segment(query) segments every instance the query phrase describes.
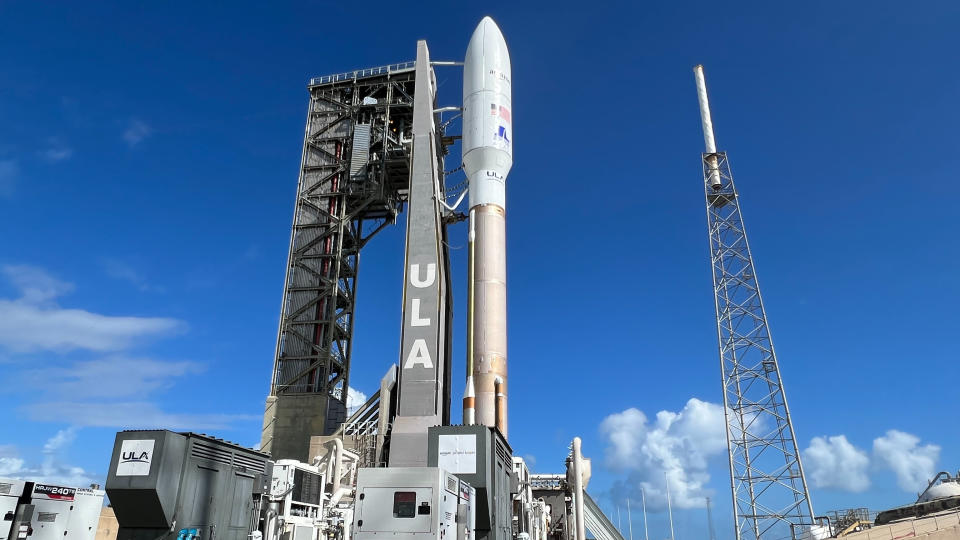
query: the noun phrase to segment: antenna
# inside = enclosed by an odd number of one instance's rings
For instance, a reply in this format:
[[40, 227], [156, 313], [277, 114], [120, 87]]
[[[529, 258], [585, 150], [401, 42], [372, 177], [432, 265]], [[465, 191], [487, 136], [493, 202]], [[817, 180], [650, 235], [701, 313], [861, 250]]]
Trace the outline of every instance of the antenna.
[[632, 525], [632, 517], [630, 507], [630, 500], [631, 499], [627, 498], [628, 521], [629, 535], [629, 540], [633, 540]]
[[645, 493], [642, 487], [641, 490], [641, 496], [643, 519], [645, 540], [649, 540], [648, 528], [647, 523], [647, 516], [645, 506]]
[[708, 496], [706, 499], [706, 507], [708, 522], [709, 540], [717, 540], [712, 516], [711, 504], [711, 500]]
[[735, 540], [765, 540], [791, 536], [814, 524], [814, 514], [774, 347], [739, 204], [739, 195], [735, 187], [726, 153], [717, 151], [702, 65], [694, 68], [706, 151], [701, 155], [716, 315], [716, 328], [722, 378], [724, 411], [735, 531]]
[[669, 519], [670, 527], [670, 540], [675, 540], [674, 527], [672, 512], [672, 506], [670, 494], [669, 483], [669, 479], [666, 472], [664, 473], [666, 485], [666, 490], [668, 506]]

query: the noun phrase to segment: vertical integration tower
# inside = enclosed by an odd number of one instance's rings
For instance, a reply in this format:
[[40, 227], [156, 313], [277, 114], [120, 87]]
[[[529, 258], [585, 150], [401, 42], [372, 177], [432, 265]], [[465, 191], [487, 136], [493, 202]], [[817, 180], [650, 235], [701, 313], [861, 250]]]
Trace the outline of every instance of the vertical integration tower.
[[735, 187], [726, 154], [716, 149], [702, 66], [695, 66], [695, 72], [706, 150], [702, 155], [705, 196], [721, 364], [736, 540], [755, 540], [805, 535], [813, 523], [813, 512], [785, 394], [749, 247]]
[[309, 87], [310, 99], [270, 389], [265, 408], [261, 447], [275, 459], [296, 459], [307, 462], [310, 436], [331, 434], [346, 418], [360, 251], [375, 234], [393, 222], [409, 194], [411, 154], [409, 142], [414, 119], [415, 61], [311, 79]]

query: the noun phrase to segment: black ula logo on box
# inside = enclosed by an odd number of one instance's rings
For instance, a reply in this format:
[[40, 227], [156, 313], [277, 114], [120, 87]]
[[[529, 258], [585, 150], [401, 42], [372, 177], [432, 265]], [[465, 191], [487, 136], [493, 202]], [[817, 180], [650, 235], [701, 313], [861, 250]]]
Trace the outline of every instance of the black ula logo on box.
[[154, 450], [155, 440], [151, 439], [145, 440], [125, 440], [121, 442], [120, 454], [115, 472], [116, 476], [146, 476], [150, 474], [151, 463]]
[[150, 457], [148, 452], [144, 451], [138, 453], [134, 451], [122, 453], [121, 463], [128, 463], [133, 462], [146, 463], [150, 463]]

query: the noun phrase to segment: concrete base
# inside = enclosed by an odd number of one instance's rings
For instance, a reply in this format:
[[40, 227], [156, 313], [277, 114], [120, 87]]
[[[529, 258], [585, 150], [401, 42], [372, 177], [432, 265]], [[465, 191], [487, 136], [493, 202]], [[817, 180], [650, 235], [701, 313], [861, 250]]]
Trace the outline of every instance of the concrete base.
[[341, 403], [322, 394], [284, 394], [279, 396], [269, 396], [266, 401], [261, 442], [261, 450], [270, 453], [273, 459], [294, 459], [308, 463], [311, 435], [328, 435], [340, 425], [345, 417], [346, 410]]
[[394, 420], [393, 430], [391, 430], [389, 463], [390, 467], [427, 467], [428, 429], [434, 426], [440, 425], [440, 420], [435, 416], [397, 416]]

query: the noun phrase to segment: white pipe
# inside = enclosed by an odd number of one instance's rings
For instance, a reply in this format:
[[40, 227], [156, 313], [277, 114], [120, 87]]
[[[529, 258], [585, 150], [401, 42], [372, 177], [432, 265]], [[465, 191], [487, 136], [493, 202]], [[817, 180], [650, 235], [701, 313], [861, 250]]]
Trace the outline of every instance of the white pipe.
[[713, 189], [718, 189], [722, 186], [716, 153], [717, 152], [711, 114], [709, 104], [705, 82], [703, 65], [696, 65], [694, 69], [696, 83], [705, 145], [706, 159], [709, 171], [709, 183]]
[[704, 140], [707, 153], [717, 153], [711, 115], [705, 82], [703, 65], [696, 65], [694, 69], [700, 108]]
[[334, 508], [340, 501], [344, 496], [348, 494], [351, 490], [346, 488], [342, 488], [334, 491], [332, 496], [328, 504], [329, 508]]
[[494, 405], [494, 411], [495, 427], [502, 433], [504, 433], [506, 428], [505, 423], [505, 413], [506, 405], [505, 401], [506, 397], [503, 391], [503, 379], [499, 376], [497, 376], [494, 381], [495, 394]]
[[584, 509], [584, 491], [581, 468], [582, 461], [581, 444], [581, 440], [578, 436], [573, 439], [573, 454], [574, 490], [575, 508], [576, 530], [576, 540], [586, 540], [585, 532]]
[[333, 484], [332, 492], [336, 493], [340, 488], [342, 472], [343, 450], [343, 443], [338, 437], [329, 441], [326, 445], [328, 448], [328, 456], [327, 469], [328, 481]]

